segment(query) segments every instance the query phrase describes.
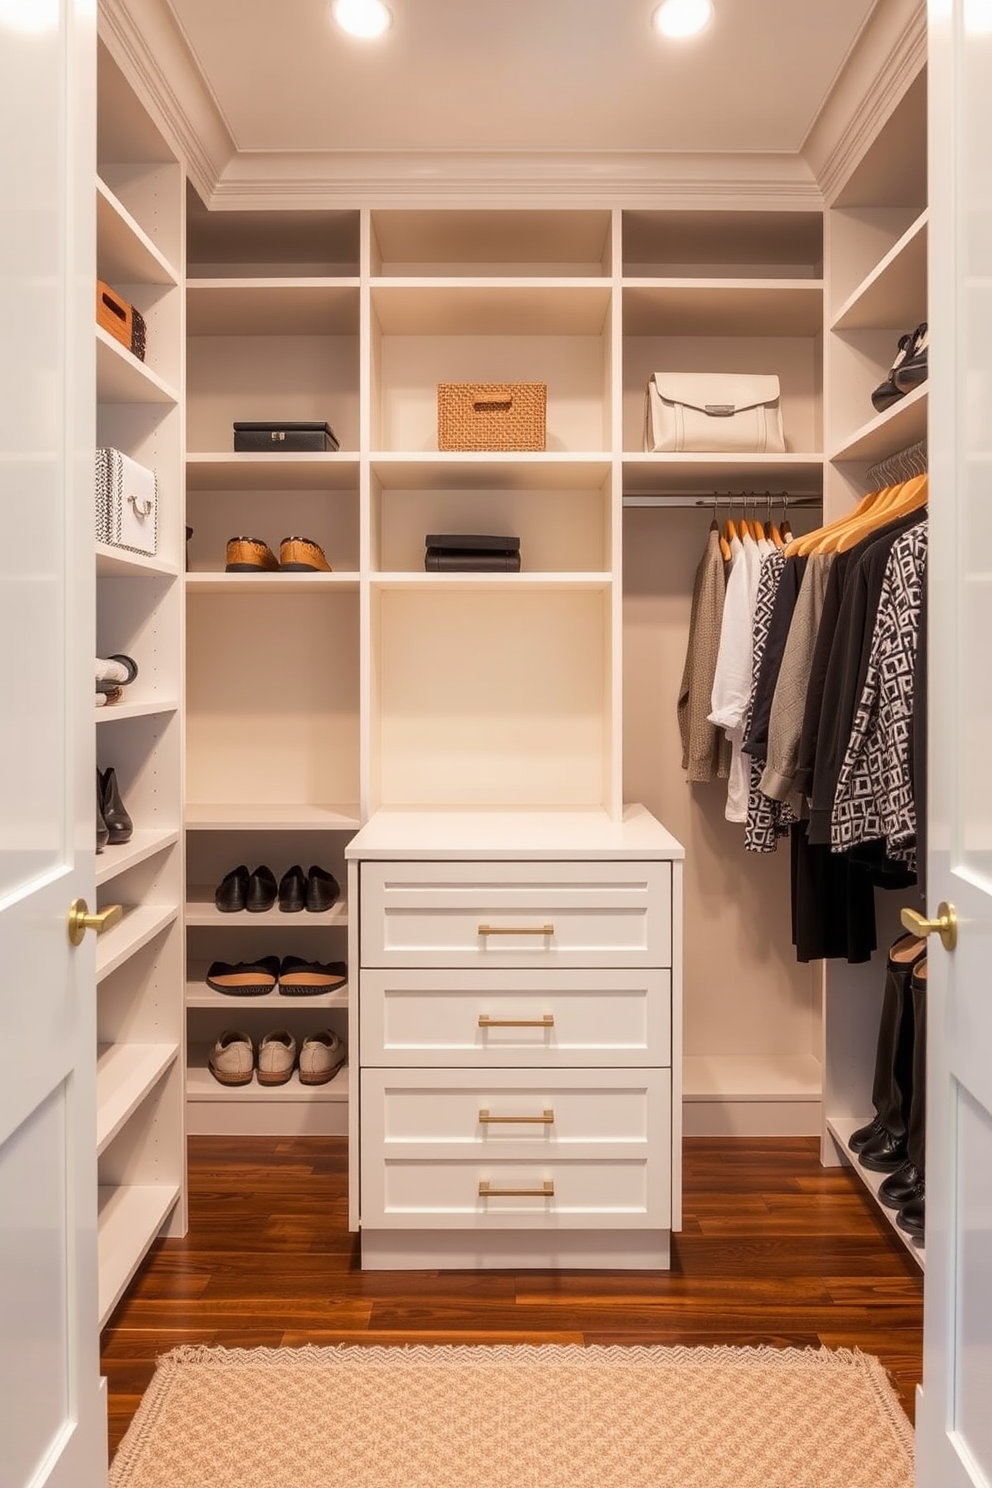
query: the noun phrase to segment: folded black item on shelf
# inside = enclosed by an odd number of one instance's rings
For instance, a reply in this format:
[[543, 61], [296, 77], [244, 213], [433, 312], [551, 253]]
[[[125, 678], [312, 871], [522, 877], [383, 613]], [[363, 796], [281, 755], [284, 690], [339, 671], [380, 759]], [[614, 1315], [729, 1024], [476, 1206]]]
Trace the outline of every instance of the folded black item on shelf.
[[321, 422], [244, 422], [234, 421], [234, 452], [322, 452], [339, 450], [339, 442], [329, 424]]
[[470, 534], [428, 534], [426, 538], [425, 568], [429, 571], [493, 571], [520, 572], [520, 538], [510, 535]]
[[459, 572], [519, 572], [521, 565], [519, 552], [475, 552], [452, 550], [441, 550], [428, 548], [425, 557], [425, 570], [430, 571]]

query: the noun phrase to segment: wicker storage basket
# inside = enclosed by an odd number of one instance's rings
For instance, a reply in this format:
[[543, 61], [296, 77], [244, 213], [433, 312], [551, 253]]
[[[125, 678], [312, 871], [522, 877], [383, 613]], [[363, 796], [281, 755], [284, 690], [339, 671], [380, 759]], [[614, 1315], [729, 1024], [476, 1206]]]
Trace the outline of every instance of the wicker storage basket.
[[140, 360], [144, 360], [146, 347], [146, 324], [140, 313], [103, 281], [97, 279], [96, 316], [98, 325], [119, 341]]
[[546, 446], [546, 383], [485, 383], [457, 384], [443, 383], [438, 385], [438, 450], [469, 451], [543, 451]]

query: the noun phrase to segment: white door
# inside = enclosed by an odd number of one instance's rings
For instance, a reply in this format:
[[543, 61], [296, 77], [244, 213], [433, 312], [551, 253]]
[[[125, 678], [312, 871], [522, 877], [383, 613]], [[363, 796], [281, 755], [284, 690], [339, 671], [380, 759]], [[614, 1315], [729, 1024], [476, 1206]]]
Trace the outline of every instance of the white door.
[[918, 1483], [924, 1488], [987, 1488], [992, 1482], [992, 49], [991, 0], [930, 0], [930, 313], [934, 374], [930, 405], [931, 530], [929, 679], [931, 724], [928, 907], [934, 917], [942, 900], [956, 910], [958, 945], [950, 952], [930, 937], [928, 1027], [928, 1115], [924, 1380], [918, 1423]]
[[93, 1488], [106, 1482], [106, 1418], [99, 1378], [97, 1299], [95, 1117], [95, 969], [92, 934], [74, 949], [66, 933], [70, 902], [94, 892], [93, 572], [95, 73], [95, 3], [84, 0], [0, 0], [0, 163], [4, 209], [0, 248], [0, 535], [0, 1013], [0, 1478], [5, 1488]]

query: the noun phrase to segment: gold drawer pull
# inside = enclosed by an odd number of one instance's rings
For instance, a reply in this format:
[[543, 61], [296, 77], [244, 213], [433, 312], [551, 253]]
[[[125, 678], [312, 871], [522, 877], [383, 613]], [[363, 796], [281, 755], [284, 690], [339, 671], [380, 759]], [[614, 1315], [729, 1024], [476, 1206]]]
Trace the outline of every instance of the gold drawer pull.
[[553, 1124], [555, 1120], [553, 1109], [545, 1109], [542, 1114], [534, 1116], [520, 1115], [493, 1116], [488, 1109], [480, 1109], [478, 1118], [480, 1124]]
[[514, 927], [510, 926], [502, 927], [479, 924], [477, 932], [479, 936], [499, 936], [504, 935], [527, 936], [538, 936], [542, 937], [553, 936], [555, 932], [553, 924], [545, 924], [540, 926], [524, 927]]
[[478, 1018], [478, 1026], [483, 1029], [498, 1028], [537, 1028], [550, 1029], [554, 1027], [555, 1022], [554, 1015], [548, 1013], [539, 1019], [528, 1020], [522, 1019], [495, 1019], [485, 1014], [480, 1014]]
[[484, 1198], [495, 1197], [532, 1197], [547, 1198], [554, 1197], [554, 1182], [548, 1179], [538, 1188], [495, 1188], [487, 1181], [480, 1182], [478, 1190], [479, 1196]]

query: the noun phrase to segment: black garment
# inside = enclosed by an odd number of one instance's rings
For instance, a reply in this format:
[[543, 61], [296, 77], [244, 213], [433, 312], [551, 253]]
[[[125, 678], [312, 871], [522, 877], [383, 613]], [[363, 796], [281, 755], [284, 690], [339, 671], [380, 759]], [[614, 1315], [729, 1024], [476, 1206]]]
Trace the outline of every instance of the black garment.
[[760, 666], [751, 702], [750, 721], [742, 751], [762, 761], [767, 757], [769, 723], [772, 703], [787, 639], [807, 563], [806, 557], [798, 556], [786, 560], [776, 593]]
[[919, 895], [922, 906], [926, 903], [927, 800], [928, 796], [927, 783], [928, 748], [927, 726], [928, 706], [928, 581], [929, 567], [924, 577], [919, 615], [919, 626], [914, 687], [914, 707], [911, 743], [911, 772], [916, 809], [917, 832], [916, 871]]
[[[836, 786], [868, 666], [874, 621], [889, 552], [897, 536], [922, 519], [919, 510], [879, 528], [849, 550], [836, 555], [829, 577], [812, 662], [799, 750], [795, 788], [811, 800], [811, 842], [830, 842], [830, 818]], [[819, 813], [828, 794], [825, 834]]]
[[825, 671], [812, 774], [809, 839], [813, 843], [830, 842], [832, 814], [837, 785], [869, 665], [875, 621], [889, 555], [897, 538], [925, 518], [925, 513], [917, 511], [891, 523], [850, 549], [828, 664]]
[[830, 958], [846, 959], [850, 964], [869, 961], [877, 945], [873, 878], [870, 871], [842, 854], [834, 854], [829, 845], [809, 843], [804, 821], [791, 828], [793, 937], [798, 962]]

